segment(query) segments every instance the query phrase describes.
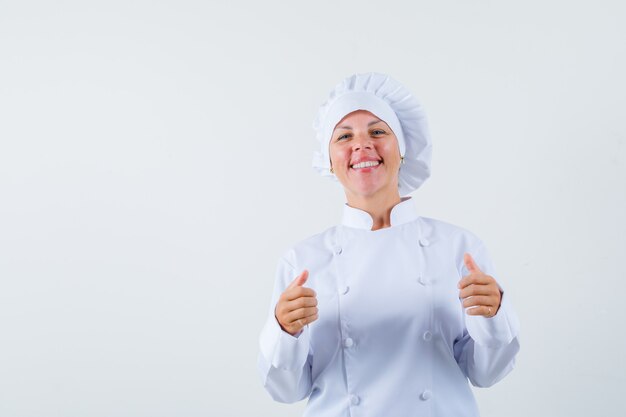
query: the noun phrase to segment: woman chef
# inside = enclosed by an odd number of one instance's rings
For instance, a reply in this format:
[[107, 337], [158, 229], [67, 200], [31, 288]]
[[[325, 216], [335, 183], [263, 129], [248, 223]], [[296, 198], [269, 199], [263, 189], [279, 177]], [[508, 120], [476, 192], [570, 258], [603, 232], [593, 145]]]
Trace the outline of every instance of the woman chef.
[[467, 230], [416, 214], [413, 199], [405, 196], [417, 188], [430, 176], [431, 143], [422, 106], [402, 85], [384, 74], [355, 74], [338, 85], [320, 110], [315, 126], [321, 147], [313, 163], [317, 170], [340, 181], [347, 199], [341, 224], [298, 243], [280, 258], [268, 317], [261, 334], [258, 367], [265, 388], [277, 402], [294, 402], [309, 397], [304, 416], [327, 417], [370, 416], [376, 417], [443, 416], [451, 417], [478, 416], [477, 406], [468, 382], [479, 387], [492, 386], [511, 371], [519, 348], [517, 319], [496, 276], [484, 244]]

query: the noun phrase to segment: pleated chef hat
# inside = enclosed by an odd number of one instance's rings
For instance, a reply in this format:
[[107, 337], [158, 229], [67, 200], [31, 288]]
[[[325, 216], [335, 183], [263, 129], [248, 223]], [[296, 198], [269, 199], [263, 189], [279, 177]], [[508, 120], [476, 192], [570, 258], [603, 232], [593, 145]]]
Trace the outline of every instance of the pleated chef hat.
[[359, 110], [367, 110], [387, 123], [397, 137], [400, 153], [405, 158], [399, 173], [399, 192], [402, 197], [417, 189], [430, 175], [430, 166], [432, 146], [424, 109], [417, 99], [402, 85], [387, 75], [377, 73], [353, 74], [341, 82], [332, 90], [328, 99], [319, 109], [314, 125], [321, 150], [314, 153], [313, 168], [323, 176], [338, 180], [330, 171], [329, 144], [334, 128], [347, 114]]

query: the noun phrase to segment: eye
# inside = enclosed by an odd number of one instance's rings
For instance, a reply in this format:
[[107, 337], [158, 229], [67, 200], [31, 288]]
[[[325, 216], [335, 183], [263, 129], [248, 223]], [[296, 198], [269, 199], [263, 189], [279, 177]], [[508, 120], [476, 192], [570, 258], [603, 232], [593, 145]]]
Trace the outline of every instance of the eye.
[[372, 135], [378, 136], [380, 135], [384, 135], [386, 132], [384, 130], [380, 129], [375, 129], [373, 130], [372, 131]]
[[341, 141], [341, 140], [349, 138], [351, 136], [348, 134], [343, 134], [345, 135], [341, 135], [336, 138], [336, 141]]

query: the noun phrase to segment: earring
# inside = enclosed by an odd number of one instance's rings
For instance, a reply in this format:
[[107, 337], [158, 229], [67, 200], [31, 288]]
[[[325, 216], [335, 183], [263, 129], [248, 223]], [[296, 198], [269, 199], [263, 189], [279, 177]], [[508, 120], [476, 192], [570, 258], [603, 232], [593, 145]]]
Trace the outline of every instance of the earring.
[[333, 174], [334, 174], [334, 171], [331, 165], [330, 169], [330, 173]]
[[401, 164], [404, 164], [404, 158], [405, 157], [401, 156]]

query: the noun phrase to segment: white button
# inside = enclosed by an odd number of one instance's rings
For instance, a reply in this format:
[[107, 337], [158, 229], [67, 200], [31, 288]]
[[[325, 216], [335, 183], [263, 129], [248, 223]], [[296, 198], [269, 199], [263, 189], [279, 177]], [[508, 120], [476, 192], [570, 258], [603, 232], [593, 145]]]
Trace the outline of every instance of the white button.
[[432, 396], [432, 392], [430, 390], [426, 390], [420, 395], [421, 399], [425, 401], [429, 400]]
[[345, 294], [344, 295], [348, 293], [350, 288], [348, 287], [350, 286], [345, 286], [340, 289], [341, 294]]
[[350, 348], [351, 347], [355, 344], [354, 343], [353, 339], [348, 337], [349, 338], [344, 339], [344, 347]]
[[350, 403], [353, 405], [358, 405], [360, 402], [360, 398], [356, 395], [351, 395], [350, 398]]
[[338, 255], [342, 253], [342, 248], [340, 246], [336, 246], [334, 249], [334, 253]]
[[432, 333], [429, 331], [425, 331], [423, 335], [423, 339], [426, 341], [430, 341], [432, 338]]
[[430, 242], [429, 243], [428, 239], [424, 238], [420, 238], [419, 241], [420, 245], [424, 247], [429, 246]]
[[430, 281], [426, 276], [422, 275], [420, 275], [418, 279], [419, 283], [423, 285], [428, 285]]

